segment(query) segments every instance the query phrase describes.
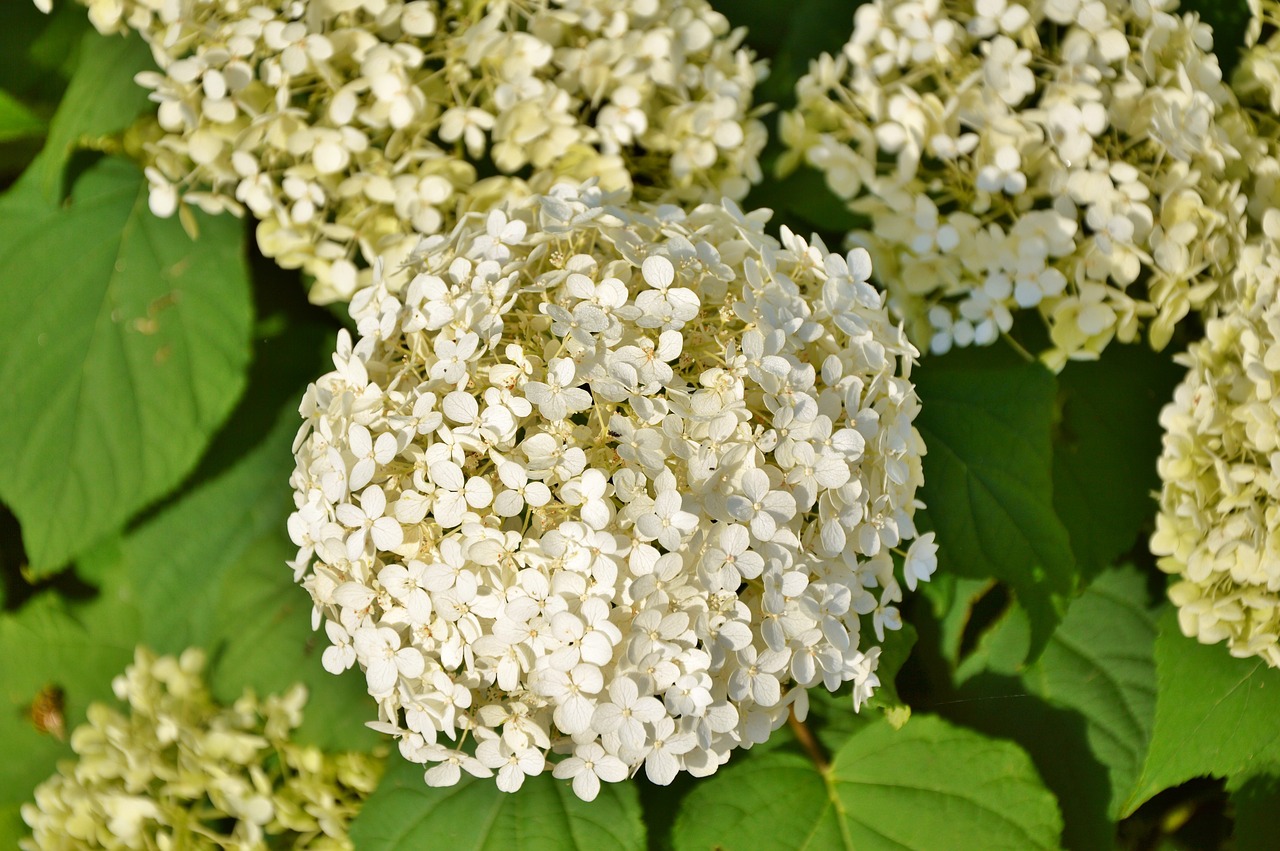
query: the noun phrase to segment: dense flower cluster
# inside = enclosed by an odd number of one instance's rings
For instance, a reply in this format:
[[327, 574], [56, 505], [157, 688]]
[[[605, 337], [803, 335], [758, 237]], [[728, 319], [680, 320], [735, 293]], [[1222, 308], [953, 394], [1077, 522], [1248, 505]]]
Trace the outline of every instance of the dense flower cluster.
[[1157, 526], [1150, 545], [1162, 570], [1180, 577], [1170, 590], [1183, 632], [1206, 643], [1228, 642], [1232, 656], [1260, 656], [1273, 666], [1280, 666], [1280, 399], [1276, 379], [1280, 369], [1280, 212], [1274, 209], [1264, 217], [1264, 235], [1242, 252], [1234, 285], [1241, 301], [1207, 324], [1206, 337], [1178, 359], [1189, 371], [1160, 417], [1165, 433], [1158, 469], [1163, 482]]
[[597, 178], [607, 187], [630, 188], [638, 197], [683, 202], [742, 197], [760, 174], [758, 158], [767, 133], [752, 111], [753, 89], [765, 70], [741, 44], [743, 35], [704, 0], [485, 0], [335, 0], [323, 3], [294, 0], [83, 0], [99, 30], [133, 28], [148, 40], [162, 71], [138, 76], [158, 103], [161, 137], [150, 146], [151, 208], [160, 215], [172, 214], [181, 197], [209, 211], [249, 209], [259, 220], [258, 241], [263, 252], [288, 268], [301, 267], [316, 278], [313, 301], [345, 300], [371, 277], [370, 266], [381, 256], [390, 275], [423, 235], [447, 231], [462, 211], [486, 208], [500, 198], [548, 189], [556, 180]]
[[956, 346], [989, 343], [1011, 327], [1013, 310], [1035, 308], [1048, 323], [1052, 344], [1044, 359], [1058, 369], [1070, 358], [1094, 358], [1113, 339], [1133, 341], [1147, 321], [1151, 345], [1161, 349], [1184, 314], [1210, 305], [1234, 261], [1245, 231], [1238, 133], [1246, 128], [1230, 114], [1239, 110], [1211, 52], [1211, 32], [1193, 16], [1172, 14], [1173, 0], [1133, 3], [1123, 0], [876, 0], [857, 9], [854, 33], [839, 57], [823, 56], [798, 85], [798, 110], [783, 117], [782, 131], [793, 164], [802, 160], [823, 172], [830, 187], [869, 223], [849, 239], [869, 249], [892, 309], [907, 318], [912, 336], [939, 353]]
[[248, 691], [230, 707], [217, 706], [203, 681], [204, 654], [190, 649], [178, 657], [159, 657], [139, 648], [133, 665], [112, 682], [116, 698], [129, 704], [127, 715], [104, 703], [89, 706], [87, 723], [73, 731], [70, 743], [79, 758], [59, 766], [58, 773], [35, 789], [35, 804], [24, 805], [20, 813], [35, 835], [19, 843], [23, 849], [229, 849], [272, 848], [351, 849], [347, 826], [378, 781], [381, 762], [358, 752], [333, 755], [290, 741], [291, 732], [299, 726], [307, 695], [303, 686], [261, 700]]
[[[427, 783], [450, 786], [466, 771], [512, 791], [549, 765], [585, 799], [643, 767], [651, 781], [666, 785], [680, 770], [709, 775], [738, 747], [760, 742], [795, 708], [804, 713], [805, 687], [853, 682], [855, 708], [872, 694], [883, 631], [899, 628], [902, 591], [890, 550], [911, 539], [924, 444], [912, 423], [919, 405], [909, 374], [916, 351], [889, 319], [862, 249], [842, 258], [783, 229], [781, 245], [762, 231], [767, 214], [745, 216], [729, 201], [684, 212], [673, 206], [614, 206], [617, 199], [588, 184], [467, 217], [451, 235], [428, 238], [416, 255], [415, 278], [398, 297], [379, 284], [351, 302], [361, 338], [341, 338], [333, 371], [311, 386], [302, 405], [290, 533], [300, 548], [295, 566], [330, 640], [323, 664], [336, 674], [358, 663], [381, 710], [379, 728], [398, 737], [405, 758], [428, 765]], [[931, 534], [918, 538], [906, 555], [904, 582], [910, 590], [936, 566]]]

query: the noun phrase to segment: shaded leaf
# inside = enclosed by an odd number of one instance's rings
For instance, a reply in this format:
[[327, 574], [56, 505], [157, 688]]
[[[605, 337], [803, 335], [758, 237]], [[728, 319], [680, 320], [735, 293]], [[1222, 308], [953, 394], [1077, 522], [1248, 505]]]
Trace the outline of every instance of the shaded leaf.
[[[145, 182], [130, 164], [107, 158], [82, 175], [69, 206], [43, 214], [26, 191], [0, 200], [0, 261], [7, 289], [0, 316], [7, 333], [0, 341], [0, 378], [8, 392], [7, 404], [0, 412], [0, 494], [20, 519], [33, 574], [40, 576], [55, 570], [88, 545], [119, 528], [130, 516], [177, 485], [192, 467], [242, 391], [249, 352], [251, 305], [240, 223], [230, 218], [201, 217], [203, 238], [193, 244], [176, 221], [155, 219], [147, 209]], [[26, 222], [22, 227], [8, 227], [16, 218]]]
[[1088, 723], [1087, 737], [1090, 749], [1107, 769], [1110, 781], [1109, 815], [1116, 820], [1141, 771], [1154, 720], [1156, 681], [1154, 646], [1156, 631], [1155, 616], [1147, 605], [1145, 578], [1135, 569], [1128, 567], [1103, 573], [1075, 600], [1039, 661], [1022, 676], [1029, 688], [1052, 702], [1082, 713]]
[[992, 347], [928, 360], [912, 374], [921, 399], [921, 411], [916, 422], [927, 446], [921, 497], [928, 506], [927, 519], [937, 533], [940, 570], [975, 578], [993, 577], [1007, 583], [1029, 615], [1032, 633], [1031, 656], [1039, 654], [1059, 621], [1076, 579], [1076, 567], [1067, 532], [1054, 511], [1050, 436], [1055, 388], [1053, 377], [1041, 364], [1020, 361], [1004, 350]]
[[4, 91], [0, 89], [0, 142], [40, 135], [45, 131], [45, 123], [36, 115], [19, 101]]
[[499, 791], [492, 778], [477, 779], [465, 774], [457, 786], [433, 789], [424, 783], [423, 767], [394, 756], [378, 789], [367, 801], [351, 828], [352, 842], [362, 851], [396, 851], [410, 848], [425, 851], [591, 851], [607, 850], [636, 851], [645, 848], [645, 833], [635, 786], [631, 783], [602, 783], [598, 798], [589, 804], [576, 798], [568, 781], [556, 780], [547, 773], [528, 779], [515, 795]]
[[378, 718], [376, 704], [368, 694], [364, 677], [357, 668], [337, 677], [321, 668], [321, 655], [328, 642], [324, 632], [315, 633], [311, 627], [311, 601], [308, 593], [294, 582], [286, 561], [297, 554], [284, 528], [291, 504], [283, 492], [264, 520], [266, 533], [248, 545], [238, 562], [225, 572], [215, 596], [210, 683], [214, 694], [222, 701], [233, 701], [247, 685], [260, 693], [281, 693], [297, 681], [306, 684], [310, 693], [303, 724], [295, 734], [299, 741], [315, 744], [328, 750], [367, 750], [386, 738], [363, 725]]
[[869, 706], [890, 708], [904, 703], [899, 696], [896, 682], [898, 674], [909, 658], [918, 638], [915, 628], [909, 623], [903, 623], [902, 628], [886, 632], [885, 641], [881, 643], [881, 651], [876, 672], [881, 684], [868, 702]]
[[1280, 672], [1256, 657], [1241, 659], [1231, 657], [1223, 645], [1204, 645], [1181, 634], [1172, 607], [1160, 621], [1155, 647], [1157, 682], [1155, 721], [1147, 758], [1140, 778], [1121, 810], [1127, 815], [1159, 792], [1197, 776], [1208, 775], [1239, 779], [1256, 772], [1261, 764], [1280, 763]]
[[63, 195], [63, 175], [68, 159], [85, 139], [117, 133], [128, 127], [140, 113], [149, 108], [148, 92], [134, 82], [134, 74], [155, 67], [150, 52], [139, 36], [105, 38], [94, 31], [85, 34], [79, 53], [79, 60], [62, 99], [50, 123], [45, 149], [31, 168], [43, 198], [50, 203], [57, 203]]
[[268, 535], [287, 538], [283, 525], [289, 492], [288, 479], [293, 464], [289, 449], [298, 417], [284, 417], [270, 437], [224, 474], [182, 498], [130, 534], [97, 552], [81, 572], [119, 589], [145, 616], [141, 626], [141, 640], [158, 653], [180, 653], [191, 645], [204, 645], [212, 636], [216, 597], [225, 574], [244, 554], [252, 542]]
[[1230, 795], [1235, 814], [1233, 837], [1235, 842], [1235, 851], [1273, 851], [1280, 833], [1280, 766], [1273, 765], [1230, 788]]
[[1172, 397], [1173, 388], [1184, 372], [1166, 356], [1153, 352], [1144, 345], [1112, 345], [1099, 362], [1070, 362], [1058, 377], [1061, 417], [1053, 445], [1054, 509], [1070, 533], [1072, 549], [1085, 576], [1091, 576], [1111, 565], [1134, 546], [1156, 512], [1152, 492], [1160, 488], [1154, 460], [1160, 455], [1162, 430], [1157, 419], [1160, 410]]
[[39, 11], [33, 3], [16, 2], [5, 4], [4, 26], [0, 28], [0, 53], [5, 59], [0, 65], [0, 87], [27, 103], [41, 105], [43, 114], [50, 112], [61, 96], [78, 58], [79, 48], [90, 26], [84, 8], [77, 4], [59, 3], [48, 16]]

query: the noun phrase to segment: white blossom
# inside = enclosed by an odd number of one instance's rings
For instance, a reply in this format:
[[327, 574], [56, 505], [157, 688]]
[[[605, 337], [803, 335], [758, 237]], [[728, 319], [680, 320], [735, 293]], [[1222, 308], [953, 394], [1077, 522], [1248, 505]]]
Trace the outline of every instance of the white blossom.
[[1280, 213], [1272, 209], [1263, 220], [1264, 231], [1242, 255], [1232, 283], [1239, 301], [1206, 325], [1205, 336], [1177, 358], [1188, 372], [1159, 416], [1165, 432], [1157, 468], [1161, 479], [1160, 508], [1150, 546], [1160, 568], [1178, 579], [1169, 589], [1183, 633], [1204, 643], [1226, 643], [1233, 657], [1259, 656], [1271, 667], [1280, 667], [1280, 480], [1280, 420], [1275, 377], [1280, 371], [1280, 258], [1275, 245], [1280, 232]]
[[[1156, 350], [1169, 343], [1175, 324], [1193, 310], [1211, 315], [1228, 300], [1221, 288], [1245, 237], [1248, 182], [1252, 131], [1211, 53], [1212, 36], [1195, 14], [1177, 15], [1173, 3], [1131, 3], [1126, 0], [978, 0], [875, 0], [858, 8], [851, 37], [839, 56], [819, 58], [797, 86], [798, 108], [782, 117], [783, 171], [803, 161], [824, 173], [830, 188], [870, 225], [848, 233], [848, 243], [868, 249], [893, 312], [907, 322], [910, 335], [938, 355], [958, 346], [989, 345], [1012, 328], [1017, 309], [1034, 309], [1049, 327], [1049, 345], [1041, 357], [1055, 370], [1071, 359], [1095, 359], [1113, 339], [1130, 343], [1144, 334]], [[1248, 84], [1250, 91], [1265, 91], [1268, 83]]]
[[[764, 214], [744, 215], [729, 201], [688, 210], [632, 203], [588, 183], [467, 215], [448, 237], [427, 237], [411, 257], [411, 284], [397, 294], [379, 280], [351, 304], [361, 339], [340, 338], [334, 369], [310, 387], [302, 404], [289, 532], [300, 549], [292, 564], [333, 644], [321, 656], [328, 671], [359, 665], [380, 708], [376, 728], [398, 738], [402, 756], [424, 765], [426, 783], [449, 786], [469, 772], [511, 791], [548, 769], [586, 799], [643, 769], [653, 783], [670, 783], [681, 770], [704, 776], [781, 724], [806, 687], [854, 682], [858, 707], [875, 691], [876, 641], [901, 624], [896, 605], [903, 597], [889, 550], [912, 539], [924, 444], [912, 423], [920, 406], [908, 374], [917, 352], [889, 318], [864, 250], [839, 257], [783, 228], [781, 243], [764, 234]], [[912, 589], [934, 572], [931, 535], [905, 552], [902, 579]], [[530, 52], [512, 62], [543, 61]], [[328, 476], [344, 486], [318, 487]]]
[[[650, 201], [693, 203], [725, 197], [741, 199], [761, 177], [759, 160], [767, 135], [753, 102], [754, 88], [768, 71], [743, 44], [745, 34], [704, 0], [657, 0], [637, 5], [620, 0], [445, 3], [420, 0], [242, 3], [225, 0], [79, 0], [104, 34], [134, 29], [148, 43], [160, 70], [138, 75], [158, 107], [159, 135], [146, 146], [151, 209], [164, 217], [191, 205], [212, 212], [249, 210], [259, 221], [256, 233], [260, 250], [286, 268], [301, 268], [315, 279], [310, 298], [319, 303], [346, 301], [372, 281], [379, 258], [387, 264], [383, 280], [401, 290], [403, 262], [423, 235], [447, 233], [465, 212], [490, 210], [498, 201], [596, 177], [608, 189], [628, 189]], [[504, 242], [516, 236], [496, 222], [476, 255], [503, 262]], [[500, 174], [480, 179], [478, 165], [488, 162]], [[678, 308], [680, 294], [650, 297]]]

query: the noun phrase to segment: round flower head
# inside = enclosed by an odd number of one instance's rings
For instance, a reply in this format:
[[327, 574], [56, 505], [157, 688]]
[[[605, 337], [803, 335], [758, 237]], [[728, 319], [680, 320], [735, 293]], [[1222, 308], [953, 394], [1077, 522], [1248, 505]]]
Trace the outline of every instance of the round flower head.
[[234, 849], [277, 847], [351, 849], [347, 826], [378, 782], [381, 763], [366, 754], [329, 754], [290, 741], [291, 732], [300, 725], [307, 694], [302, 685], [261, 701], [248, 691], [230, 708], [215, 704], [202, 678], [204, 654], [190, 649], [178, 657], [158, 657], [139, 647], [134, 664], [112, 682], [117, 699], [128, 703], [128, 715], [101, 703], [89, 706], [87, 723], [73, 731], [70, 744], [78, 757], [35, 790], [35, 805], [24, 804], [20, 814], [35, 833], [18, 844], [26, 851], [41, 849], [136, 849], [145, 848]]
[[[884, 630], [898, 628], [902, 588], [889, 551], [913, 538], [923, 443], [912, 423], [919, 405], [909, 374], [916, 352], [888, 318], [862, 249], [840, 257], [783, 229], [781, 245], [762, 231], [767, 214], [743, 216], [731, 202], [694, 208], [628, 205], [587, 184], [465, 218], [449, 237], [429, 237], [415, 257], [413, 280], [399, 297], [379, 283], [351, 303], [360, 339], [340, 338], [334, 370], [309, 388], [302, 405], [291, 534], [300, 548], [295, 568], [331, 641], [323, 662], [335, 674], [358, 663], [382, 712], [377, 727], [398, 737], [403, 755], [427, 766], [427, 783], [450, 786], [466, 771], [513, 792], [527, 776], [551, 769], [585, 798], [643, 768], [652, 782], [668, 784], [680, 770], [709, 775], [738, 747], [762, 742], [812, 686], [853, 682], [855, 708], [871, 695]], [[934, 571], [932, 534], [906, 554], [908, 587]]]
[[1192, 15], [1176, 17], [1169, 2], [1131, 3], [1126, 0], [1057, 0], [1027, 4], [1011, 0], [877, 0], [858, 8], [853, 35], [839, 57], [821, 57], [798, 85], [798, 109], [783, 118], [782, 135], [791, 149], [788, 166], [802, 160], [824, 173], [830, 188], [869, 223], [848, 237], [869, 250], [894, 312], [907, 318], [910, 334], [938, 354], [956, 346], [989, 344], [1012, 326], [1014, 310], [1035, 309], [1047, 322], [1052, 342], [1044, 360], [1057, 369], [1069, 359], [1094, 359], [1113, 338], [1132, 342], [1146, 323], [1150, 344], [1161, 349], [1184, 314], [1213, 305], [1217, 283], [1233, 265], [1245, 228], [1236, 135], [1221, 122], [1237, 108], [1211, 50], [1211, 32]]
[[[259, 219], [258, 242], [264, 254], [316, 276], [313, 301], [345, 300], [372, 276], [369, 267], [382, 255], [393, 272], [422, 235], [448, 230], [461, 210], [486, 208], [498, 197], [532, 191], [548, 189], [556, 180], [598, 178], [605, 187], [630, 188], [641, 197], [686, 202], [743, 195], [760, 176], [758, 159], [767, 134], [752, 114], [752, 91], [765, 70], [741, 44], [743, 36], [704, 0], [488, 0], [478, 3], [387, 0], [247, 3], [236, 0], [84, 0], [98, 29], [134, 28], [149, 42], [162, 71], [138, 76], [159, 103], [160, 136], [151, 146], [152, 209], [163, 216], [175, 211], [181, 197], [210, 211], [247, 208]], [[478, 170], [500, 175], [477, 183]]]
[[1189, 370], [1159, 419], [1166, 432], [1158, 468], [1163, 483], [1156, 529], [1150, 543], [1162, 570], [1180, 577], [1168, 593], [1178, 608], [1182, 632], [1205, 643], [1227, 642], [1232, 656], [1261, 656], [1270, 666], [1280, 666], [1280, 452], [1280, 406], [1275, 377], [1280, 374], [1280, 274], [1280, 212], [1273, 210], [1264, 218], [1265, 238], [1249, 246], [1241, 256], [1235, 284], [1242, 301], [1207, 324], [1205, 339], [1192, 345], [1180, 360]]

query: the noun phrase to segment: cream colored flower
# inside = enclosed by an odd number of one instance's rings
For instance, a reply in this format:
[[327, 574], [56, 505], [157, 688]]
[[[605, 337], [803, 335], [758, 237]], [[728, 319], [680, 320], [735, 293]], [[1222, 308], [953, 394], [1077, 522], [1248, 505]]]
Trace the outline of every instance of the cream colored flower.
[[1248, 123], [1220, 76], [1207, 28], [1193, 15], [1178, 17], [1169, 3], [1135, 4], [1120, 0], [984, 0], [975, 4], [958, 0], [876, 0], [859, 8], [852, 36], [840, 56], [820, 58], [797, 86], [799, 106], [782, 121], [786, 168], [803, 161], [826, 174], [828, 185], [871, 224], [848, 235], [850, 243], [868, 248], [895, 313], [906, 319], [912, 337], [938, 354], [956, 346], [989, 344], [1012, 326], [1014, 311], [1034, 308], [1049, 326], [1051, 346], [1042, 356], [1055, 369], [1070, 359], [1095, 359], [1113, 338], [1128, 343], [1145, 332], [1154, 348], [1166, 346], [1178, 321], [1194, 310], [1210, 315], [1229, 298], [1219, 292], [1246, 235], [1246, 197], [1241, 188], [1263, 156], [1247, 145]]
[[[101, 31], [137, 30], [150, 45], [161, 70], [138, 77], [157, 103], [162, 136], [149, 148], [153, 211], [164, 215], [183, 202], [211, 211], [247, 209], [259, 220], [259, 248], [287, 268], [301, 267], [316, 280], [310, 296], [317, 302], [345, 301], [371, 281], [375, 262], [384, 261], [384, 282], [399, 286], [401, 265], [421, 236], [445, 232], [468, 210], [485, 210], [501, 195], [524, 195], [591, 178], [651, 201], [686, 203], [742, 196], [761, 176], [758, 158], [767, 136], [753, 106], [753, 91], [766, 70], [742, 44], [744, 35], [704, 0], [552, 0], [439, 3], [433, 0], [321, 3], [244, 3], [221, 0], [82, 0]], [[495, 185], [478, 177], [494, 169], [507, 176]]]

